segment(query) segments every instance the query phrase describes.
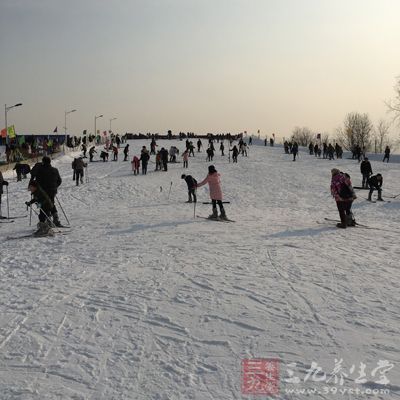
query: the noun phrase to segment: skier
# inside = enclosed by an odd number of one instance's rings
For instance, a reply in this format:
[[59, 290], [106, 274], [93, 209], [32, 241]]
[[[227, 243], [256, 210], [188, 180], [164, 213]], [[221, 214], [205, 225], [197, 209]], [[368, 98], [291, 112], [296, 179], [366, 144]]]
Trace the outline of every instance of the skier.
[[223, 141], [221, 141], [220, 146], [221, 156], [224, 156], [224, 151], [225, 147], [224, 146]]
[[87, 158], [86, 154], [87, 150], [87, 147], [85, 143], [83, 143], [81, 147], [81, 148], [83, 152], [83, 158]]
[[208, 217], [211, 219], [218, 219], [217, 207], [217, 203], [220, 209], [220, 214], [219, 218], [227, 221], [227, 217], [223, 205], [222, 200], [222, 196], [223, 198], [220, 179], [220, 175], [212, 164], [208, 168], [208, 174], [206, 178], [201, 182], [196, 185], [196, 187], [200, 187], [208, 183], [209, 186], [210, 196], [212, 204], [212, 214]]
[[142, 148], [140, 160], [142, 164], [142, 174], [145, 175], [147, 174], [147, 168], [148, 162], [150, 158], [149, 152], [145, 146], [142, 147]]
[[156, 165], [156, 169], [155, 169], [156, 171], [160, 170], [161, 172], [162, 168], [162, 163], [160, 151], [157, 151], [155, 161]]
[[109, 155], [107, 151], [102, 151], [101, 150], [100, 157], [103, 161], [104, 162], [108, 161], [108, 159]]
[[61, 185], [62, 181], [61, 177], [59, 173], [58, 169], [51, 166], [51, 160], [48, 156], [44, 156], [41, 163], [36, 163], [31, 172], [31, 177], [30, 184], [34, 181], [46, 192], [50, 199], [53, 206], [51, 213], [54, 223], [57, 227], [61, 226], [59, 219], [57, 209], [54, 200], [57, 193], [57, 188]]
[[292, 151], [293, 157], [293, 161], [296, 161], [296, 157], [298, 153], [298, 146], [297, 142], [294, 142], [292, 148], [291, 153]]
[[189, 144], [189, 156], [193, 156], [193, 157], [195, 156], [194, 151], [194, 146], [192, 141], [190, 141]]
[[21, 181], [23, 176], [24, 179], [29, 172], [30, 174], [30, 166], [27, 164], [20, 163], [16, 163], [13, 169], [14, 170], [16, 171], [17, 177], [17, 181]]
[[162, 165], [163, 165], [163, 170], [166, 171], [168, 170], [168, 150], [164, 149], [166, 148], [161, 148], [160, 152]]
[[123, 151], [124, 153], [124, 160], [122, 161], [127, 161], [128, 157], [129, 149], [129, 144], [126, 144], [126, 145]]
[[373, 174], [371, 165], [367, 157], [361, 162], [360, 166], [360, 170], [362, 175], [362, 188], [368, 188], [368, 181], [369, 177]]
[[51, 228], [51, 222], [49, 218], [53, 209], [54, 209], [54, 205], [51, 200], [47, 193], [40, 187], [36, 181], [29, 182], [28, 188], [32, 195], [32, 199], [24, 203], [28, 206], [32, 206], [33, 203], [37, 203], [40, 208], [39, 217], [39, 222], [37, 226], [37, 230], [33, 235], [38, 236], [53, 235], [53, 232]]
[[213, 161], [214, 151], [212, 147], [211, 146], [206, 150], [207, 156], [207, 161]]
[[0, 170], [0, 218], [2, 217], [1, 204], [2, 202], [3, 186], [8, 186], [8, 181], [4, 180], [3, 176]]
[[202, 143], [201, 139], [199, 138], [197, 142], [197, 147], [199, 153], [201, 151]]
[[232, 149], [228, 151], [232, 151], [232, 157], [233, 163], [237, 163], [238, 159], [239, 150], [238, 149], [236, 145], [234, 145], [233, 149]]
[[332, 176], [331, 185], [331, 194], [335, 199], [339, 213], [340, 218], [341, 222], [337, 224], [337, 227], [345, 229], [348, 226], [353, 226], [356, 224], [352, 213], [351, 208], [353, 201], [357, 198], [354, 192], [349, 175], [341, 172], [338, 169], [334, 168], [331, 171]]
[[118, 161], [118, 148], [117, 146], [113, 146], [112, 148], [113, 154], [113, 161]]
[[76, 186], [79, 186], [79, 181], [82, 185], [83, 184], [84, 168], [88, 165], [84, 162], [82, 157], [73, 160], [74, 175], [76, 180]]
[[368, 178], [367, 183], [368, 184], [370, 189], [368, 197], [368, 201], [372, 201], [372, 194], [376, 189], [378, 192], [378, 196], [377, 200], [380, 201], [384, 201], [382, 198], [382, 191], [383, 179], [382, 175], [379, 173], [377, 174], [372, 176]]
[[97, 153], [95, 149], [95, 146], [92, 146], [89, 151], [89, 161], [92, 162], [93, 162], [94, 154], [95, 153]]
[[188, 165], [189, 153], [187, 149], [182, 153], [183, 161], [183, 168], [188, 168]]
[[386, 159], [388, 164], [389, 161], [390, 155], [390, 150], [389, 146], [386, 146], [384, 153], [383, 163]]
[[132, 166], [132, 170], [134, 173], [134, 175], [139, 175], [140, 161], [140, 159], [136, 156], [134, 156], [132, 162], [131, 161]]
[[190, 175], [181, 174], [181, 179], [184, 179], [187, 185], [188, 191], [188, 199], [187, 203], [197, 202], [196, 189], [197, 181]]

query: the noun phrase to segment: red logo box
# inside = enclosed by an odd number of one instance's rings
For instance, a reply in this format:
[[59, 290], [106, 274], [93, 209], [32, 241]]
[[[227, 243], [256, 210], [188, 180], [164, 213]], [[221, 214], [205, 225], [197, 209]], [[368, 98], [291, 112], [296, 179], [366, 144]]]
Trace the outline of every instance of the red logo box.
[[242, 359], [242, 386], [241, 384], [242, 394], [257, 395], [269, 395], [271, 396], [279, 394], [279, 359]]

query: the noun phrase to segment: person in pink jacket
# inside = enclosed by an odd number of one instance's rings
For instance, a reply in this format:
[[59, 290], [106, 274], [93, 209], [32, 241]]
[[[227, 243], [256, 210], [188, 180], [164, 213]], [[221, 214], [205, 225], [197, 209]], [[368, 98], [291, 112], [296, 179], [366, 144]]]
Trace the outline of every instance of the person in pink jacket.
[[134, 173], [134, 175], [139, 175], [140, 161], [138, 157], [136, 156], [134, 156], [132, 162], [131, 161], [132, 167], [132, 169]]
[[227, 217], [223, 206], [222, 199], [223, 198], [221, 186], [220, 175], [216, 170], [214, 166], [212, 165], [208, 167], [208, 175], [204, 180], [197, 184], [197, 187], [200, 187], [208, 183], [209, 186], [210, 196], [212, 204], [212, 214], [208, 217], [211, 219], [218, 219], [217, 207], [217, 203], [220, 209], [220, 214], [219, 218], [223, 219], [227, 219]]

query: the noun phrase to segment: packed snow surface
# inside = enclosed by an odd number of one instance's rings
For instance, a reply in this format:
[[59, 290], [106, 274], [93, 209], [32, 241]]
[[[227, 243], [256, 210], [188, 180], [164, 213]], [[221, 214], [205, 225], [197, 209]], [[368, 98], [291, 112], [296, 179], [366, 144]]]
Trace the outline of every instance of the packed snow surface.
[[[365, 200], [368, 192], [359, 191], [353, 208], [357, 221], [375, 229], [358, 227], [341, 230], [323, 217], [338, 219], [336, 205], [330, 194], [330, 169], [336, 167], [351, 174], [354, 186], [361, 185], [359, 163], [346, 158], [332, 161], [319, 159], [302, 152], [296, 162], [279, 147], [250, 146], [248, 158], [240, 156], [237, 164], [229, 163], [227, 156], [221, 158], [217, 144], [213, 163], [221, 176], [227, 215], [236, 222], [217, 222], [194, 218], [194, 214], [208, 216], [211, 211], [207, 187], [199, 188], [197, 210], [187, 200], [186, 183], [181, 179], [182, 163], [169, 164], [168, 172], [156, 172], [153, 155], [146, 176], [133, 176], [130, 162], [123, 162], [122, 147], [118, 162], [93, 162], [88, 167], [89, 182], [77, 187], [72, 179], [71, 161], [79, 152], [63, 156], [53, 162], [64, 179], [58, 197], [71, 223], [71, 232], [53, 237], [6, 240], [33, 231], [38, 218], [33, 215], [31, 228], [28, 217], [0, 224], [1, 256], [0, 275], [0, 399], [138, 399], [230, 399], [253, 398], [242, 394], [242, 359], [280, 359], [280, 390], [276, 398], [365, 398], [352, 394], [321, 393], [312, 395], [288, 393], [287, 388], [321, 388], [328, 385], [306, 374], [315, 363], [329, 376], [340, 359], [346, 375], [340, 388], [378, 388], [382, 370], [372, 374], [380, 359], [394, 365], [386, 374], [390, 393], [373, 398], [400, 398], [400, 326], [399, 305], [400, 283], [400, 197], [384, 203], [370, 203]], [[24, 202], [30, 199], [26, 181], [18, 182], [11, 172], [4, 175], [9, 181], [10, 215], [27, 215]], [[381, 172], [384, 178], [383, 195], [388, 197], [399, 193], [400, 163], [383, 164], [378, 158], [372, 164], [374, 173]], [[208, 165], [204, 151], [190, 158], [187, 172], [199, 181], [206, 176]], [[149, 147], [150, 141], [130, 141], [130, 160], [144, 144]], [[159, 147], [174, 144], [183, 150], [185, 141], [159, 141]], [[366, 364], [364, 383], [358, 383], [360, 363]], [[287, 382], [291, 372], [301, 383]], [[3, 195], [3, 216], [7, 204]]]

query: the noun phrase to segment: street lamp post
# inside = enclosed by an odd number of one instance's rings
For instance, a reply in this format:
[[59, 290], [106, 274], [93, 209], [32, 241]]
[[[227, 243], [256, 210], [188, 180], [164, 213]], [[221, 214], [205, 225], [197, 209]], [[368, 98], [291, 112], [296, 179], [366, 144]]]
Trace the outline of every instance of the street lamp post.
[[111, 134], [112, 131], [111, 127], [112, 125], [112, 121], [118, 119], [115, 117], [113, 118], [112, 118], [109, 120], [110, 124], [110, 129], [109, 130]]
[[15, 107], [22, 106], [22, 103], [18, 103], [12, 106], [7, 106], [5, 103], [5, 123], [6, 135], [6, 140], [7, 144], [9, 143], [8, 132], [7, 116], [7, 112], [11, 109]]
[[[65, 111], [64, 114], [64, 147], [67, 140], [67, 115], [73, 113], [71, 112], [75, 112], [77, 110], [73, 110], [69, 111]], [[65, 150], [65, 147], [64, 148]]]
[[100, 116], [95, 116], [94, 119], [94, 133], [95, 137], [97, 135], [96, 124], [97, 119], [103, 117], [103, 115], [98, 115]]

